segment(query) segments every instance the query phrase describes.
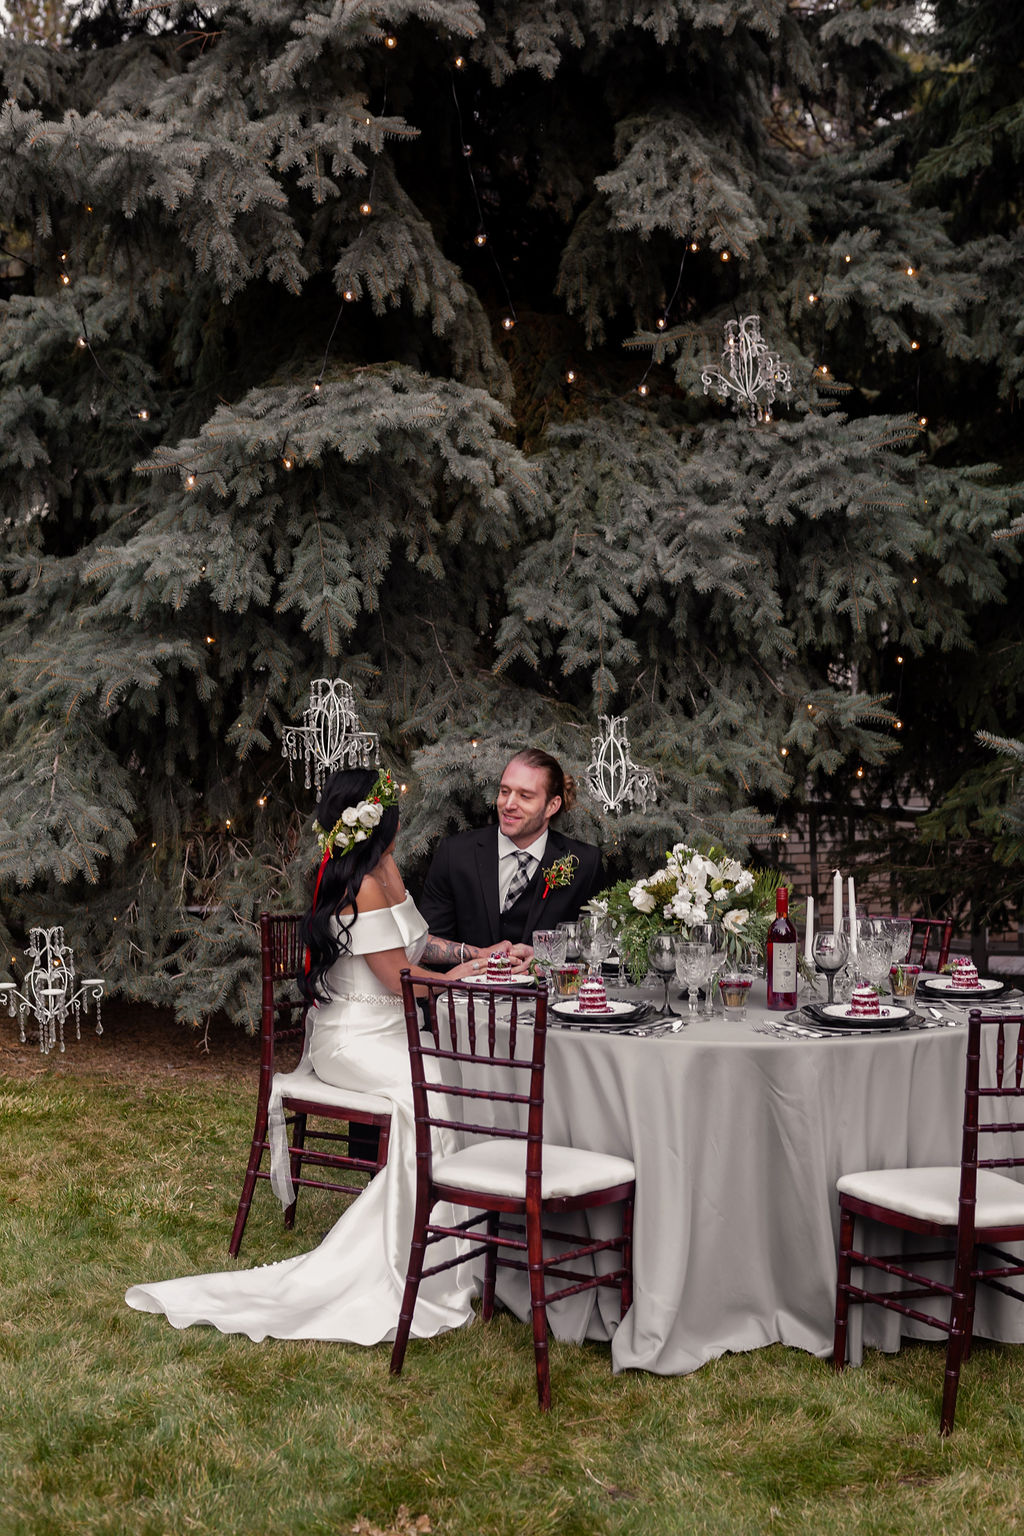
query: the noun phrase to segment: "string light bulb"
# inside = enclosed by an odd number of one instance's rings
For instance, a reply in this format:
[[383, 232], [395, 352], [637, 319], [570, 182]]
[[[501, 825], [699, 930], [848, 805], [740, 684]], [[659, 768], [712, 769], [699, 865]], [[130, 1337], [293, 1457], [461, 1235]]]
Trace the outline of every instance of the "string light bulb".
[[660, 332], [666, 328], [667, 322], [664, 317], [659, 317], [656, 322], [656, 327]]
[[912, 265], [908, 265], [905, 270], [907, 276], [912, 277], [916, 275], [916, 269]]
[[896, 658], [897, 665], [902, 665], [904, 662], [904, 658], [902, 654], [898, 654]]
[[225, 827], [229, 830], [232, 824], [230, 819], [225, 820]]
[[86, 349], [88, 345], [85, 336], [79, 335], [76, 340], [76, 346], [80, 349]]
[[460, 70], [465, 67], [465, 58], [462, 56], [456, 56], [454, 60], [454, 67]]
[[194, 474], [189, 474], [186, 479], [186, 484], [189, 488], [193, 488], [196, 482], [196, 478]]
[[848, 264], [852, 262], [852, 254], [847, 253], [844, 258], [844, 262]]
[[477, 247], [483, 247], [487, 242], [487, 236], [483, 231], [477, 233], [474, 238], [474, 242]]
[[649, 386], [645, 383], [641, 383], [637, 389], [637, 393], [642, 397], [646, 397], [649, 393]]
[[144, 408], [139, 410], [137, 414], [140, 421], [148, 421], [150, 417], [149, 410]]
[[263, 795], [258, 798], [257, 804], [261, 808], [265, 807], [267, 803], [267, 796]]
[[903, 726], [903, 721], [897, 718], [894, 722], [894, 730], [902, 730]]
[[789, 749], [784, 745], [780, 750], [780, 755], [783, 757], [787, 757], [789, 754]]
[[398, 44], [397, 36], [389, 35], [384, 38], [385, 47], [390, 50], [392, 50], [396, 48]]
[[920, 343], [916, 340], [912, 340], [910, 344], [910, 349], [913, 351], [917, 351], [920, 347]]
[[568, 369], [566, 373], [566, 381], [571, 384], [575, 382], [578, 377], [574, 369]]
[[286, 455], [282, 457], [282, 464], [285, 470], [291, 470], [294, 466], [294, 460], [289, 456]]
[[215, 639], [212, 635], [208, 635], [205, 637], [207, 645], [211, 645], [215, 644]]
[[731, 261], [731, 255], [729, 251], [726, 250], [721, 253], [720, 260], [724, 263]]
[[61, 284], [69, 287], [71, 280], [70, 276], [66, 273], [61, 273], [60, 278]]
[[700, 248], [699, 243], [695, 241], [692, 241], [689, 246], [689, 250], [694, 253], [699, 252]]
[[320, 394], [322, 386], [320, 379], [314, 382], [312, 389], [314, 394]]
[[359, 204], [359, 211], [365, 218], [372, 214], [372, 204], [367, 200]]
[[514, 328], [515, 322], [514, 318], [511, 316], [506, 316], [501, 320], [502, 328], [507, 332]]
[[918, 423], [921, 428], [925, 428], [928, 423], [928, 419], [925, 415], [918, 418]]
[[864, 776], [864, 768], [861, 766], [859, 766], [856, 771], [856, 777], [861, 780]]
[[[342, 297], [345, 302], [354, 302], [356, 297], [355, 293], [352, 289], [348, 288], [343, 291]], [[367, 209], [370, 207], [366, 205]]]
[[818, 302], [818, 295], [813, 292], [807, 294], [807, 299], [810, 304], [814, 304]]

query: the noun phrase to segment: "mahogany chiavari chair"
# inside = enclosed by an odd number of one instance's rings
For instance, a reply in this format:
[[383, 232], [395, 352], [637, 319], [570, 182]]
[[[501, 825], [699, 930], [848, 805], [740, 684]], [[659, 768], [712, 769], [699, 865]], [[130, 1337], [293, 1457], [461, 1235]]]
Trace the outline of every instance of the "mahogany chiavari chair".
[[[404, 1297], [391, 1362], [392, 1373], [401, 1373], [421, 1279], [483, 1256], [482, 1319], [487, 1322], [493, 1313], [497, 1267], [501, 1265], [528, 1273], [539, 1407], [551, 1406], [546, 1306], [555, 1300], [600, 1286], [617, 1288], [623, 1315], [632, 1302], [631, 1245], [635, 1174], [633, 1162], [619, 1156], [544, 1143], [543, 1135], [547, 1000], [544, 988], [476, 986], [443, 980], [414, 983], [404, 970], [402, 984], [410, 1053], [416, 1132], [417, 1187], [415, 1220]], [[624, 1205], [622, 1234], [603, 1240], [553, 1228], [550, 1222], [563, 1214], [619, 1202]], [[453, 1224], [430, 1219], [439, 1201], [476, 1212]], [[438, 1156], [435, 1132], [457, 1132], [461, 1149]], [[425, 1266], [432, 1245], [454, 1238], [455, 1255]], [[592, 1258], [610, 1249], [620, 1257], [617, 1268], [596, 1274]], [[417, 1007], [417, 990], [426, 1006]]]
[[[262, 994], [261, 1019], [261, 1053], [256, 1113], [249, 1158], [229, 1248], [233, 1256], [238, 1254], [257, 1180], [269, 1180], [273, 1171], [261, 1167], [265, 1153], [272, 1152], [269, 1122], [272, 1095], [280, 1093], [294, 1200], [283, 1209], [286, 1228], [294, 1225], [298, 1187], [311, 1187], [348, 1195], [360, 1193], [362, 1183], [311, 1176], [302, 1172], [305, 1166], [374, 1175], [387, 1161], [392, 1106], [387, 1099], [371, 1094], [338, 1088], [317, 1078], [304, 1054], [306, 1007], [295, 982], [301, 958], [299, 914], [260, 914]], [[287, 1073], [276, 1070], [277, 1051], [282, 1047], [302, 1050], [297, 1067]], [[309, 1126], [310, 1117], [332, 1122], [331, 1130]]]
[[[1018, 1104], [1024, 1097], [1024, 1014], [987, 1014], [976, 1008], [969, 1013], [961, 1163], [946, 1167], [877, 1170], [844, 1175], [836, 1182], [841, 1201], [833, 1365], [838, 1372], [846, 1362], [849, 1304], [875, 1304], [944, 1331], [948, 1337], [939, 1433], [948, 1435], [953, 1427], [961, 1366], [970, 1351], [977, 1285], [983, 1284], [1022, 1302], [1024, 1293], [1006, 1282], [1024, 1275], [1024, 1260], [999, 1245], [1024, 1241], [1024, 1183], [998, 1170], [1024, 1167], [1024, 1157], [992, 1139], [1024, 1132]], [[940, 1247], [924, 1253], [869, 1254], [855, 1244], [856, 1219], [940, 1240]], [[872, 1272], [881, 1272], [896, 1289], [871, 1291], [865, 1288]], [[983, 1063], [982, 1027], [996, 1024], [997, 1036], [986, 1044]], [[930, 1297], [945, 1299], [947, 1308], [923, 1310], [920, 1303]], [[924, 1273], [916, 1266], [933, 1264], [947, 1260], [940, 1274]], [[861, 1270], [861, 1284], [853, 1284], [853, 1268]]]

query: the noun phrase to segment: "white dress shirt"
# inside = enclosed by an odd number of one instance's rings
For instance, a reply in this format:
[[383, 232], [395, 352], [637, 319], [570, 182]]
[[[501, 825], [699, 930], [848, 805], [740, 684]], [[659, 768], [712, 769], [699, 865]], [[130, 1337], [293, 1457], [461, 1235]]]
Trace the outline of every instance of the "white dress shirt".
[[515, 856], [520, 852], [528, 853], [533, 861], [527, 871], [531, 879], [545, 854], [549, 831], [545, 828], [538, 838], [525, 849], [521, 849], [498, 829], [498, 902], [499, 912], [503, 910], [505, 900], [514, 875], [518, 866], [518, 861]]

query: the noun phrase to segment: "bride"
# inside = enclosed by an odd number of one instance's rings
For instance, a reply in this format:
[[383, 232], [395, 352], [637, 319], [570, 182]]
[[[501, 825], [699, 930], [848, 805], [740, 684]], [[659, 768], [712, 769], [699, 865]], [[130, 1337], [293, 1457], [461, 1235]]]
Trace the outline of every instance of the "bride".
[[[393, 855], [399, 821], [395, 785], [387, 771], [343, 770], [327, 781], [314, 824], [322, 854], [311, 907], [303, 926], [309, 954], [300, 984], [311, 1006], [310, 1062], [317, 1075], [329, 1083], [379, 1094], [392, 1102], [392, 1123], [388, 1161], [314, 1251], [254, 1270], [216, 1273], [131, 1286], [126, 1303], [138, 1310], [163, 1313], [176, 1328], [202, 1323], [258, 1340], [265, 1337], [334, 1340], [370, 1345], [393, 1338], [399, 1316], [412, 1231], [415, 1190], [415, 1143], [408, 1048], [400, 985], [400, 970], [419, 961], [441, 965], [458, 960], [447, 976], [459, 980], [479, 973], [489, 951], [432, 938], [405, 887]], [[413, 1323], [413, 1337], [427, 1337], [470, 1321], [474, 1281], [468, 1265], [422, 1282]]]

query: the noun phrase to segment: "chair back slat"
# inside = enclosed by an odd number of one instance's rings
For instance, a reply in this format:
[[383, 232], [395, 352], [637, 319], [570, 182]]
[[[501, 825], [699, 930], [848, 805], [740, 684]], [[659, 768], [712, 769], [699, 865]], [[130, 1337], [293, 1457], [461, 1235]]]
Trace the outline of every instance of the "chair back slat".
[[[997, 1107], [990, 1102], [1024, 1099], [1024, 1010], [1018, 1014], [986, 1014], [979, 1008], [969, 1013], [967, 1058], [965, 1084], [964, 1163], [969, 1159], [976, 1169], [1024, 1167], [1024, 1154], [978, 1157], [978, 1136], [1005, 1136], [1024, 1132], [1024, 1121], [997, 1117]], [[996, 1023], [992, 1082], [982, 1082], [983, 1058], [981, 1049], [982, 1025]], [[984, 1102], [986, 1119], [980, 1118]]]
[[[505, 1138], [527, 1141], [527, 1170], [539, 1173], [543, 1122], [543, 1083], [547, 1021], [547, 997], [544, 989], [504, 986], [484, 988], [445, 979], [413, 981], [409, 970], [402, 970], [402, 993], [409, 1045], [418, 1158], [431, 1158], [431, 1129], [459, 1130], [472, 1137]], [[469, 1118], [472, 1107], [488, 1103], [526, 1110], [526, 1131], [504, 1120], [481, 1123], [479, 1113]], [[521, 1088], [508, 1085], [508, 1074], [526, 1073], [528, 1081]], [[418, 1003], [425, 1002], [426, 1024]], [[456, 1112], [464, 1105], [466, 1119]]]

